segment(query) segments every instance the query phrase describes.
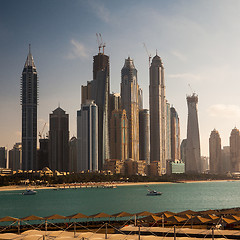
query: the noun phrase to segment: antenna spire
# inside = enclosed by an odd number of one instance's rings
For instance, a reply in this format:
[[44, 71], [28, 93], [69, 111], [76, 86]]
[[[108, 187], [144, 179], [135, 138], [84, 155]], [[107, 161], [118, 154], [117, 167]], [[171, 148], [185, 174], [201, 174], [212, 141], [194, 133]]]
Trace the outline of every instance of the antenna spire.
[[29, 54], [31, 54], [31, 44], [29, 44]]

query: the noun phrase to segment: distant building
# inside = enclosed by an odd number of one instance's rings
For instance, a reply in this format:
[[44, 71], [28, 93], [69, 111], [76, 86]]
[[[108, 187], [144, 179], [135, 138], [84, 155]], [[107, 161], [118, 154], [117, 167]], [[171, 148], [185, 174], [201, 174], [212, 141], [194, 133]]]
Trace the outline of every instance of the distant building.
[[111, 159], [117, 159], [123, 161], [128, 158], [128, 121], [126, 112], [123, 108], [123, 110], [116, 110], [112, 111], [112, 115], [110, 123], [110, 145]]
[[166, 124], [165, 129], [166, 145], [165, 143], [166, 147], [166, 151], [165, 149], [166, 157], [165, 156], [166, 161], [164, 162], [163, 163], [163, 171], [164, 169], [163, 173], [166, 173], [166, 168], [167, 160], [171, 159], [171, 110], [170, 105], [167, 101], [166, 104]]
[[81, 105], [81, 110], [77, 112], [77, 172], [82, 171], [95, 171], [99, 170], [98, 167], [98, 147], [99, 149], [98, 142], [98, 125], [99, 127], [98, 120], [98, 107], [93, 101], [89, 100], [85, 102], [87, 103]]
[[128, 159], [124, 161], [124, 165], [125, 173], [126, 176], [138, 175], [142, 175], [143, 176], [147, 175], [147, 165], [145, 161], [139, 160], [137, 161], [132, 159]]
[[142, 88], [139, 88], [138, 91], [138, 102], [139, 110], [142, 110], [143, 108], [143, 92]]
[[[157, 174], [162, 173], [160, 174], [165, 174], [166, 158], [166, 105], [165, 88], [164, 71], [164, 67], [161, 59], [157, 54], [152, 60], [150, 68], [150, 74], [149, 97], [150, 119], [150, 159], [151, 163], [154, 162], [153, 166], [157, 165]], [[159, 162], [158, 164], [155, 162]]]
[[161, 176], [162, 174], [162, 166], [161, 162], [157, 161], [153, 161], [155, 162], [150, 162], [150, 164], [148, 168], [148, 175], [151, 176]]
[[72, 172], [76, 172], [78, 171], [77, 166], [77, 139], [76, 137], [72, 137], [69, 142], [69, 171]]
[[125, 63], [121, 71], [121, 95], [122, 109], [125, 109], [127, 114], [128, 122], [128, 137], [129, 148], [128, 146], [129, 154], [129, 158], [134, 159], [135, 161], [139, 160], [139, 115], [138, 96], [138, 92], [139, 88], [137, 78], [137, 70], [134, 65], [133, 60], [128, 57], [128, 59], [125, 59]]
[[201, 173], [201, 163], [200, 142], [199, 129], [198, 122], [197, 105], [198, 101], [198, 97], [194, 92], [191, 96], [187, 96], [188, 112], [187, 136], [186, 154], [186, 158], [185, 167], [186, 173]]
[[230, 139], [230, 158], [231, 168], [231, 172], [240, 172], [240, 134], [239, 130], [235, 127], [231, 132]]
[[0, 147], [0, 168], [6, 168], [7, 166], [7, 148], [5, 147]]
[[69, 171], [69, 143], [68, 145], [69, 139], [69, 115], [65, 113], [65, 112], [62, 108], [58, 107], [58, 108], [54, 110], [52, 114], [50, 114], [50, 120], [49, 141], [49, 165], [51, 170], [53, 171], [58, 170], [56, 171], [64, 172]]
[[139, 159], [141, 160], [145, 160], [147, 164], [150, 164], [150, 125], [149, 120], [150, 122], [149, 115], [149, 110], [147, 109], [142, 109], [140, 110], [139, 111]]
[[219, 133], [215, 128], [211, 133], [209, 140], [209, 155], [210, 169], [210, 173], [215, 174], [219, 174], [223, 172], [221, 158], [221, 139]]
[[201, 156], [201, 172], [204, 173], [209, 172], [209, 157], [203, 156]]
[[168, 160], [167, 163], [167, 174], [176, 174], [185, 173], [185, 165], [181, 160], [177, 160], [177, 159], [173, 161], [172, 160]]
[[43, 139], [39, 139], [40, 148], [38, 149], [37, 154], [37, 160], [38, 158], [37, 165], [37, 169], [40, 170], [41, 170], [46, 167], [49, 167], [49, 139], [47, 138], [41, 138]]
[[170, 112], [171, 110], [171, 159], [172, 161], [179, 160], [181, 159], [180, 152], [180, 124], [178, 115], [174, 107], [171, 107]]
[[21, 169], [22, 169], [22, 144], [20, 143], [16, 143], [13, 147], [13, 149], [9, 150], [9, 168], [13, 170], [13, 171], [17, 171]]
[[223, 149], [221, 151], [221, 155], [222, 161], [221, 159], [222, 164], [222, 168], [224, 172], [222, 173], [226, 173], [231, 171], [230, 155], [230, 146], [223, 146]]
[[22, 116], [22, 170], [36, 170], [37, 146], [37, 116], [38, 94], [38, 79], [36, 67], [34, 63], [33, 57], [31, 53], [30, 46], [29, 48], [29, 52], [23, 69], [21, 81], [21, 94]]
[[181, 159], [185, 164], [186, 160], [186, 153], [187, 139], [183, 139], [180, 146]]
[[110, 160], [106, 160], [104, 166], [104, 170], [110, 171], [113, 174], [120, 174], [124, 175], [125, 174], [124, 161], [123, 161], [116, 159], [108, 159]]
[[119, 93], [113, 93], [109, 95], [109, 111], [110, 119], [112, 115], [112, 111], [121, 109], [121, 97]]

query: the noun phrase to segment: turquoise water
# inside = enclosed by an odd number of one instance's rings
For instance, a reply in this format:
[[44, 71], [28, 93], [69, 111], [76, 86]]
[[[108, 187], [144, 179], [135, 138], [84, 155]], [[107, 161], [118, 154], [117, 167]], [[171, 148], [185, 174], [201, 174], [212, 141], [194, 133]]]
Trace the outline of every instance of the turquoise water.
[[178, 212], [189, 209], [194, 210], [219, 209], [225, 208], [240, 207], [240, 181], [230, 182], [213, 182], [191, 183], [162, 184], [154, 185], [150, 185], [151, 189], [163, 192], [162, 196], [146, 196], [147, 190], [146, 186], [121, 186], [115, 189], [90, 188], [74, 189], [69, 189], [56, 191], [48, 189], [46, 190], [38, 190], [36, 195], [27, 196], [21, 195], [22, 191], [10, 191], [0, 192], [0, 217], [11, 216], [20, 218], [30, 215], [35, 215], [44, 217], [56, 214], [67, 216], [80, 212], [89, 215], [101, 212], [105, 212], [111, 214], [123, 211], [134, 213], [143, 211], [158, 212], [167, 210], [169, 211]]

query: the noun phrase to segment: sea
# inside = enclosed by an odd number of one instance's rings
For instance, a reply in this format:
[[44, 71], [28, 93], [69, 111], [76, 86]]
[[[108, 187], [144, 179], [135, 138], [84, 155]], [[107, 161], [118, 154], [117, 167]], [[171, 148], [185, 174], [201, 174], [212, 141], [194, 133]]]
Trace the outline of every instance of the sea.
[[[124, 211], [132, 213], [137, 213], [143, 211], [148, 211], [154, 213], [169, 210], [167, 211], [178, 212], [190, 209], [194, 211], [213, 209], [220, 209], [240, 207], [240, 181], [223, 181], [219, 182], [202, 182], [180, 183], [173, 183], [149, 185], [121, 186], [114, 188], [83, 188], [60, 190], [56, 191], [51, 189], [37, 190], [37, 195], [22, 195], [22, 191], [0, 191], [0, 217], [10, 216], [14, 217], [21, 218], [31, 215], [46, 217], [54, 214], [58, 214], [68, 216], [78, 213], [89, 215], [95, 214], [101, 212], [112, 214]], [[151, 189], [162, 192], [162, 195], [154, 196], [147, 196], [147, 189]]]

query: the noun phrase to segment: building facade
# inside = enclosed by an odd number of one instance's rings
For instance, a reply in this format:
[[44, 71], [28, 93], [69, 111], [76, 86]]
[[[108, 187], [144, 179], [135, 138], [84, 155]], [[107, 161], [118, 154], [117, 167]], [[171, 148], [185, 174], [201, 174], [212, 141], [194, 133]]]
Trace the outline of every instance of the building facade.
[[110, 145], [111, 159], [115, 159], [123, 161], [127, 159], [128, 159], [128, 121], [126, 112], [123, 108], [123, 110], [116, 110], [112, 111], [112, 115], [110, 123]]
[[68, 145], [69, 139], [69, 115], [65, 113], [65, 112], [62, 108], [58, 107], [58, 108], [54, 110], [52, 114], [50, 114], [50, 121], [49, 140], [49, 165], [51, 170], [53, 171], [58, 170], [56, 171], [64, 172], [69, 171], [69, 143]]
[[39, 139], [39, 143], [40, 147], [37, 152], [37, 169], [40, 170], [41, 170], [46, 167], [49, 167], [49, 139], [47, 138], [41, 138], [43, 139]]
[[77, 139], [76, 137], [72, 137], [69, 142], [69, 171], [71, 172], [75, 172], [76, 174], [77, 170]]
[[209, 142], [209, 155], [210, 169], [210, 173], [215, 174], [219, 174], [223, 172], [222, 166], [221, 155], [221, 139], [219, 133], [215, 128], [211, 133], [210, 135]]
[[141, 160], [145, 160], [147, 164], [150, 164], [150, 133], [149, 114], [149, 110], [147, 109], [142, 109], [140, 110], [139, 111], [139, 159]]
[[230, 155], [230, 146], [223, 146], [222, 151], [221, 149], [222, 166], [223, 172], [224, 170], [226, 174], [227, 173], [231, 171]]
[[6, 168], [7, 166], [7, 148], [5, 147], [0, 147], [0, 168]]
[[240, 172], [240, 131], [236, 127], [231, 131], [230, 140], [230, 158], [231, 168], [231, 172]]
[[13, 147], [13, 149], [9, 150], [9, 168], [13, 170], [13, 171], [17, 171], [22, 169], [22, 144], [20, 143], [16, 143]]
[[188, 112], [187, 136], [186, 154], [186, 158], [185, 167], [186, 173], [200, 173], [201, 171], [201, 163], [200, 142], [199, 130], [198, 121], [198, 114], [197, 109], [198, 97], [194, 92], [191, 96], [187, 96]]
[[[166, 103], [165, 90], [164, 69], [163, 64], [160, 57], [157, 54], [153, 59], [150, 68], [150, 75], [149, 96], [150, 118], [150, 162], [160, 162], [157, 165], [157, 172], [160, 172], [162, 175], [165, 171], [164, 166], [166, 166]], [[162, 169], [159, 171], [159, 165]]]
[[85, 104], [82, 104], [81, 110], [77, 112], [77, 172], [82, 171], [95, 171], [99, 170], [98, 165], [99, 161], [98, 160], [99, 153], [98, 155], [98, 131], [98, 106], [92, 101], [88, 100]]
[[125, 59], [125, 63], [121, 71], [121, 95], [122, 109], [125, 109], [127, 114], [128, 122], [128, 133], [129, 139], [128, 137], [129, 148], [128, 146], [129, 154], [129, 158], [130, 158], [136, 161], [139, 160], [139, 115], [138, 96], [138, 92], [139, 88], [137, 78], [137, 71], [134, 65], [133, 60], [128, 57], [128, 59]]
[[23, 70], [21, 80], [21, 94], [22, 116], [22, 170], [36, 170], [37, 145], [37, 116], [38, 94], [38, 79], [36, 67], [34, 63], [33, 57], [31, 53], [30, 46], [29, 51]]
[[180, 152], [180, 124], [178, 114], [173, 106], [170, 110], [171, 112], [171, 159], [172, 161], [179, 160], [181, 159]]

